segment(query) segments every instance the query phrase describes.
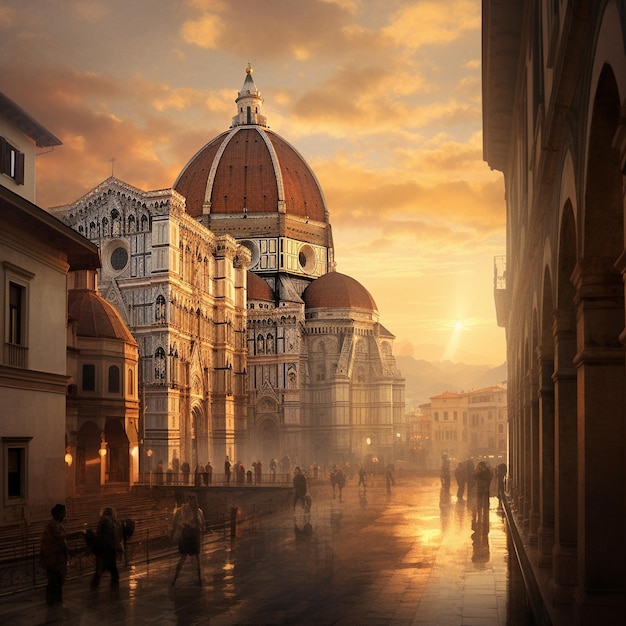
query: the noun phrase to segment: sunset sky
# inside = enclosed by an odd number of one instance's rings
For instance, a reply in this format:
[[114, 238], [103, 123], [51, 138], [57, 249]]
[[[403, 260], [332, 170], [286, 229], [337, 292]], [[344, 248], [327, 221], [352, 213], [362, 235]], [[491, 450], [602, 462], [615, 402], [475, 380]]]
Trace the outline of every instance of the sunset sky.
[[493, 291], [493, 257], [505, 254], [505, 211], [503, 178], [482, 162], [481, 61], [481, 0], [83, 0], [0, 0], [0, 90], [30, 113], [64, 143], [37, 158], [37, 203], [44, 208], [74, 201], [112, 174], [144, 191], [171, 187], [184, 165], [204, 144], [229, 127], [248, 61], [254, 69], [253, 78], [265, 101], [263, 111], [271, 128], [299, 150], [315, 172], [325, 194], [333, 227], [337, 271], [353, 276], [369, 290], [377, 304], [383, 325], [397, 336], [396, 353], [425, 359], [496, 365], [506, 361], [504, 330], [496, 325]]

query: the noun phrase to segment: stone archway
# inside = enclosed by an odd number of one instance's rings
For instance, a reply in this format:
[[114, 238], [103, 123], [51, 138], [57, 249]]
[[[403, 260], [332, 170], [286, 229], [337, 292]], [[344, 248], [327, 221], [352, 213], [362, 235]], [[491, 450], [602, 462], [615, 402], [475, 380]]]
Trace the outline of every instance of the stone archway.
[[100, 457], [99, 453], [100, 443], [100, 430], [94, 421], [88, 421], [82, 424], [77, 434], [76, 456], [75, 469], [75, 481], [77, 488], [88, 489], [94, 489], [99, 487], [100, 483]]
[[107, 469], [107, 482], [120, 483], [129, 483], [130, 469], [129, 442], [125, 431], [121, 421], [116, 419], [109, 419], [105, 425], [105, 439], [107, 443], [106, 465]]
[[281, 454], [280, 433], [276, 421], [273, 416], [266, 415], [261, 418], [258, 430], [258, 436], [259, 448], [252, 456], [268, 459], [274, 458], [279, 459]]
[[621, 101], [614, 70], [608, 65], [603, 65], [592, 103], [592, 114], [588, 141], [585, 201], [582, 223], [582, 252], [574, 271], [573, 280], [576, 291], [577, 352], [576, 356], [578, 405], [577, 448], [580, 470], [577, 483], [579, 524], [577, 529], [578, 571], [576, 602], [582, 599], [577, 610], [584, 613], [584, 605], [596, 603], [597, 599], [590, 601], [588, 591], [600, 588], [608, 595], [624, 592], [623, 566], [626, 555], [626, 538], [623, 531], [626, 524], [624, 503], [614, 495], [624, 493], [625, 478], [624, 465], [625, 444], [623, 435], [616, 437], [615, 433], [624, 433], [626, 429], [624, 345], [619, 341], [624, 328], [624, 282], [617, 265], [624, 252], [623, 172], [620, 163], [620, 155], [614, 141], [621, 122]]

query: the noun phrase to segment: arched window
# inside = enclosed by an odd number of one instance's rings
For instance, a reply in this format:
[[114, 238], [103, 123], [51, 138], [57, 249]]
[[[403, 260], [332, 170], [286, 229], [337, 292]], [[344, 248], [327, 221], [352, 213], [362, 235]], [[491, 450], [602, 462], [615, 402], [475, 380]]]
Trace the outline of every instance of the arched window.
[[114, 236], [119, 236], [121, 233], [121, 218], [119, 212], [115, 209], [111, 211], [112, 234]]
[[128, 232], [130, 233], [135, 232], [135, 228], [136, 224], [135, 216], [131, 214], [128, 218]]
[[267, 334], [266, 347], [266, 354], [273, 354], [275, 351], [275, 344], [274, 337], [272, 333]]
[[265, 354], [265, 341], [263, 335], [259, 334], [257, 338], [257, 354]]
[[92, 221], [89, 226], [89, 238], [94, 238], [96, 235], [96, 226], [95, 222]]
[[325, 381], [325, 379], [326, 369], [324, 365], [318, 365], [316, 369], [316, 380], [319, 382]]
[[102, 218], [102, 235], [104, 236], [108, 236], [109, 234], [109, 221], [107, 217]]
[[156, 299], [155, 308], [155, 321], [163, 323], [166, 321], [166, 304], [165, 299], [163, 295], [159, 295]]
[[141, 231], [147, 231], [148, 229], [148, 218], [144, 213], [141, 218]]
[[155, 380], [165, 380], [166, 376], [166, 357], [164, 349], [160, 346], [155, 353]]
[[134, 385], [133, 370], [129, 368], [127, 372], [127, 384], [128, 394], [131, 398], [134, 394]]
[[109, 367], [108, 374], [108, 393], [119, 393], [120, 389], [120, 371], [118, 367], [114, 365]]

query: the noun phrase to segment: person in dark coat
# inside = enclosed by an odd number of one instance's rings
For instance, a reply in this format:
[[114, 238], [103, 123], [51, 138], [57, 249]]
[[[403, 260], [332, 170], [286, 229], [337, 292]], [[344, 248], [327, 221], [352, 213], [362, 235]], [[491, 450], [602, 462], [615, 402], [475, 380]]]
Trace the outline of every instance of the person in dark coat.
[[474, 472], [474, 476], [476, 485], [477, 513], [477, 523], [482, 526], [483, 530], [488, 529], [489, 515], [489, 503], [490, 487], [493, 476], [493, 473], [489, 466], [483, 461], [478, 463]]
[[296, 505], [300, 500], [302, 502], [302, 506], [305, 507], [307, 503], [306, 501], [307, 489], [307, 482], [306, 477], [298, 465], [294, 471], [293, 483], [294, 493], [293, 508], [295, 511]]
[[122, 552], [122, 527], [113, 508], [107, 506], [104, 510], [98, 522], [96, 533], [96, 568], [91, 583], [91, 589], [94, 590], [98, 588], [102, 576], [105, 571], [109, 571], [111, 579], [110, 582], [111, 589], [117, 589], [119, 586], [119, 573], [117, 565], [117, 560]]
[[463, 500], [464, 493], [465, 489], [466, 479], [466, 469], [464, 463], [458, 463], [457, 467], [454, 472], [457, 485], [457, 500], [459, 501]]
[[245, 477], [246, 473], [244, 465], [240, 462], [238, 462], [236, 468], [236, 475], [237, 483], [240, 484], [244, 484], [245, 480]]
[[175, 511], [174, 518], [174, 524], [173, 534], [174, 540], [178, 542], [178, 546], [180, 557], [171, 585], [174, 586], [184, 562], [188, 556], [194, 557], [196, 561], [198, 580], [198, 584], [202, 584], [202, 575], [201, 570], [200, 555], [202, 547], [202, 537], [205, 525], [204, 515], [198, 504], [197, 498], [193, 493], [182, 506]]
[[46, 599], [48, 607], [63, 603], [62, 590], [66, 577], [69, 558], [69, 552], [65, 537], [65, 529], [63, 523], [66, 517], [66, 506], [57, 503], [51, 510], [52, 519], [48, 522], [41, 537], [40, 560], [41, 567], [45, 569], [47, 578]]
[[183, 475], [183, 480], [185, 484], [189, 484], [190, 467], [189, 463], [186, 461], [184, 461], [181, 466], [181, 470]]
[[227, 456], [224, 463], [224, 467], [225, 481], [226, 483], [230, 483], [231, 477], [231, 464], [228, 456]]
[[358, 486], [363, 486], [363, 490], [365, 490], [366, 486], [366, 471], [362, 464], [360, 464], [359, 467], [358, 473], [359, 477]]
[[501, 463], [496, 466], [497, 488], [497, 493], [499, 504], [499, 508], [502, 508], [505, 497], [505, 482], [507, 471], [507, 467], [505, 463]]
[[[392, 488], [395, 484], [395, 480], [393, 474], [393, 470], [394, 468], [392, 464], [388, 464], [386, 468], [385, 474], [386, 478], [386, 490], [387, 494], [392, 494]], [[341, 490], [340, 492], [340, 500], [341, 498]]]

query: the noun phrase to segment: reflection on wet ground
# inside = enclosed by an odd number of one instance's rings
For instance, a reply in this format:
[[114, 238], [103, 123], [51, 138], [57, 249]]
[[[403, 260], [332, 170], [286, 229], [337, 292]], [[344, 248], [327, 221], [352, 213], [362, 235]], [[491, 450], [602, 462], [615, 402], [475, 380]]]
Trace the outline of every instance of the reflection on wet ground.
[[384, 477], [369, 479], [367, 489], [357, 489], [357, 478], [345, 485], [342, 501], [332, 498], [331, 486], [323, 481], [310, 489], [313, 498], [310, 512], [299, 507], [260, 520], [255, 528], [232, 542], [212, 536], [203, 555], [203, 585], [198, 585], [194, 567], [183, 568], [174, 589], [170, 585], [177, 556], [123, 571], [120, 591], [109, 593], [105, 577], [98, 592], [89, 592], [89, 576], [66, 583], [64, 607], [51, 613], [45, 606], [43, 588], [0, 599], [0, 623], [20, 625], [50, 623], [83, 624], [297, 624], [446, 625], [514, 626], [532, 624], [520, 574], [511, 566], [511, 552], [503, 518], [498, 514], [496, 497], [489, 501], [490, 508], [480, 507], [470, 492], [463, 501], [441, 489], [439, 478], [404, 475], [398, 475], [391, 494], [387, 493]]

